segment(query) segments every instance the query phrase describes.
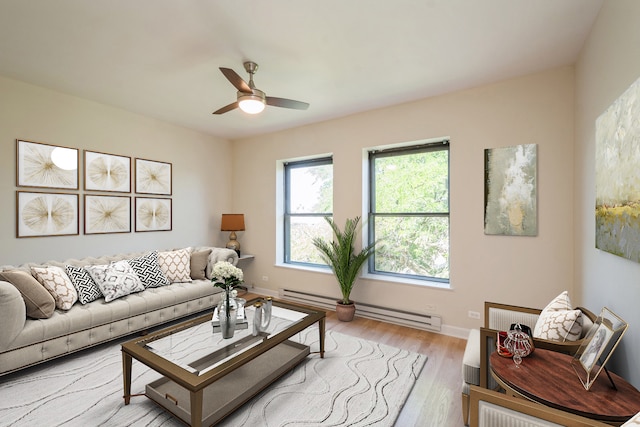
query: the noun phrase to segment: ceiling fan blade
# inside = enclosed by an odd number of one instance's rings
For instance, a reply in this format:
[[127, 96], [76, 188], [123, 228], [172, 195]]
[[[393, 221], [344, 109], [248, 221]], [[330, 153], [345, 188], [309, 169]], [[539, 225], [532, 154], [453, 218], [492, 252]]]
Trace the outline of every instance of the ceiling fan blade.
[[232, 69], [220, 67], [219, 69], [223, 74], [233, 85], [238, 91], [245, 93], [252, 93], [252, 91], [248, 84]]
[[306, 110], [309, 106], [309, 104], [304, 102], [281, 98], [267, 96], [266, 101], [267, 105], [285, 108], [295, 109], [302, 110]]
[[223, 107], [212, 113], [213, 114], [223, 114], [234, 109], [238, 108], [238, 102], [234, 102]]

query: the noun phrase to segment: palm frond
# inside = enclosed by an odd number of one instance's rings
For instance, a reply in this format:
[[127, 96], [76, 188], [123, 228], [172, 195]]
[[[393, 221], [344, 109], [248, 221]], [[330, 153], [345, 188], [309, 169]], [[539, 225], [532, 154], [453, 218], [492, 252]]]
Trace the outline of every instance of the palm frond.
[[343, 298], [343, 303], [348, 303], [350, 295], [360, 270], [369, 257], [375, 253], [376, 241], [362, 249], [359, 253], [355, 253], [355, 240], [357, 235], [360, 216], [355, 218], [346, 220], [344, 229], [342, 232], [331, 218], [325, 218], [333, 232], [334, 240], [330, 243], [320, 238], [313, 238], [313, 245], [319, 250], [321, 258], [331, 267], [340, 286]]

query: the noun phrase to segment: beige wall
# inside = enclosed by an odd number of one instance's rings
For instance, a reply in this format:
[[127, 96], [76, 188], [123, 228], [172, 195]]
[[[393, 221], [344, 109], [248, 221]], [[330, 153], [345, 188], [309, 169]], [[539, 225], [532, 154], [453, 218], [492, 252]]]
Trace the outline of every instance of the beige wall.
[[[219, 231], [220, 214], [230, 207], [230, 142], [89, 101], [0, 77], [0, 197], [3, 201], [0, 213], [0, 265], [15, 264], [30, 261], [64, 260], [68, 258], [207, 244], [224, 244], [226, 238]], [[126, 156], [169, 162], [173, 164], [173, 231], [100, 235], [82, 235], [84, 217], [80, 216], [80, 235], [16, 239], [16, 138]], [[74, 193], [84, 194], [82, 189]]]
[[585, 306], [599, 312], [602, 307], [606, 306], [621, 316], [631, 326], [614, 354], [612, 367], [615, 372], [630, 380], [636, 387], [640, 387], [640, 370], [637, 365], [640, 352], [640, 312], [637, 307], [640, 300], [640, 264], [595, 249], [595, 120], [635, 81], [640, 77], [640, 27], [637, 23], [637, 18], [640, 14], [640, 2], [633, 0], [616, 0], [605, 2], [576, 66], [576, 165], [575, 170], [576, 218], [575, 227], [576, 281], [583, 296]]
[[[241, 237], [244, 251], [257, 255], [246, 271], [248, 283], [274, 290], [285, 287], [338, 297], [339, 293], [333, 276], [276, 266], [275, 244], [276, 198], [276, 165], [278, 160], [329, 153], [334, 155], [334, 215], [340, 224], [345, 218], [362, 214], [362, 151], [368, 147], [446, 136], [451, 138], [451, 291], [384, 281], [360, 280], [352, 294], [353, 300], [418, 312], [426, 312], [425, 305], [434, 305], [451, 333], [458, 328], [478, 327], [481, 321], [469, 319], [468, 310], [482, 312], [485, 299], [540, 308], [564, 289], [573, 292], [573, 207], [573, 166], [574, 76], [572, 66], [460, 92], [369, 112], [291, 130], [235, 141], [233, 147], [233, 168], [234, 210], [245, 213], [247, 229]], [[483, 230], [484, 185], [483, 180], [483, 149], [531, 143], [538, 143], [538, 206], [539, 236], [532, 237], [485, 236]], [[261, 279], [268, 275], [268, 283]]]

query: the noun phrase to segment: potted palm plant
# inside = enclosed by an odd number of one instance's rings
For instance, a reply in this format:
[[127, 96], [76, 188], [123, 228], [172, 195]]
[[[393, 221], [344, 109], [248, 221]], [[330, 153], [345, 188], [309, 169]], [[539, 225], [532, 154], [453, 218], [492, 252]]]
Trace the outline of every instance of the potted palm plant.
[[336, 311], [338, 319], [342, 321], [352, 321], [355, 311], [355, 305], [350, 299], [350, 295], [361, 268], [368, 258], [374, 254], [377, 242], [370, 244], [357, 253], [355, 249], [355, 240], [357, 235], [360, 218], [347, 219], [342, 232], [331, 218], [325, 218], [332, 229], [335, 239], [330, 243], [320, 238], [313, 238], [313, 244], [319, 251], [322, 258], [331, 268], [340, 286], [342, 297], [336, 304]]

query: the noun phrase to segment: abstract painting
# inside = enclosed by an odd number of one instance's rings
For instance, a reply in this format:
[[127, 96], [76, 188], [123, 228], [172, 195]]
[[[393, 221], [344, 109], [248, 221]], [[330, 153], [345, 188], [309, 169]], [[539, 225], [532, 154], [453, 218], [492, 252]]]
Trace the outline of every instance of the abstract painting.
[[127, 196], [109, 196], [85, 195], [85, 213], [84, 217], [85, 223], [85, 234], [127, 233], [131, 232], [131, 198]]
[[172, 195], [172, 164], [169, 163], [147, 160], [135, 158], [135, 167], [136, 181], [135, 192], [141, 194]]
[[78, 165], [78, 150], [76, 149], [40, 143], [17, 140], [17, 186], [68, 189], [78, 189], [79, 176]]
[[131, 192], [131, 158], [129, 157], [114, 155], [84, 150], [84, 157], [85, 179], [84, 184], [85, 190], [90, 190], [116, 192]]
[[636, 80], [596, 121], [595, 165], [596, 187], [595, 216], [596, 228], [595, 244], [598, 249], [623, 257], [636, 262], [640, 262], [640, 175], [637, 168], [640, 163], [640, 80]]
[[135, 232], [152, 231], [168, 231], [172, 229], [172, 200], [167, 198], [157, 198], [135, 197]]
[[517, 146], [488, 149], [484, 150], [485, 164], [485, 222], [484, 229], [486, 235], [537, 236], [537, 144], [527, 144]]
[[57, 236], [64, 235], [79, 235], [78, 204], [78, 194], [72, 194], [27, 192], [17, 191], [17, 237]]

